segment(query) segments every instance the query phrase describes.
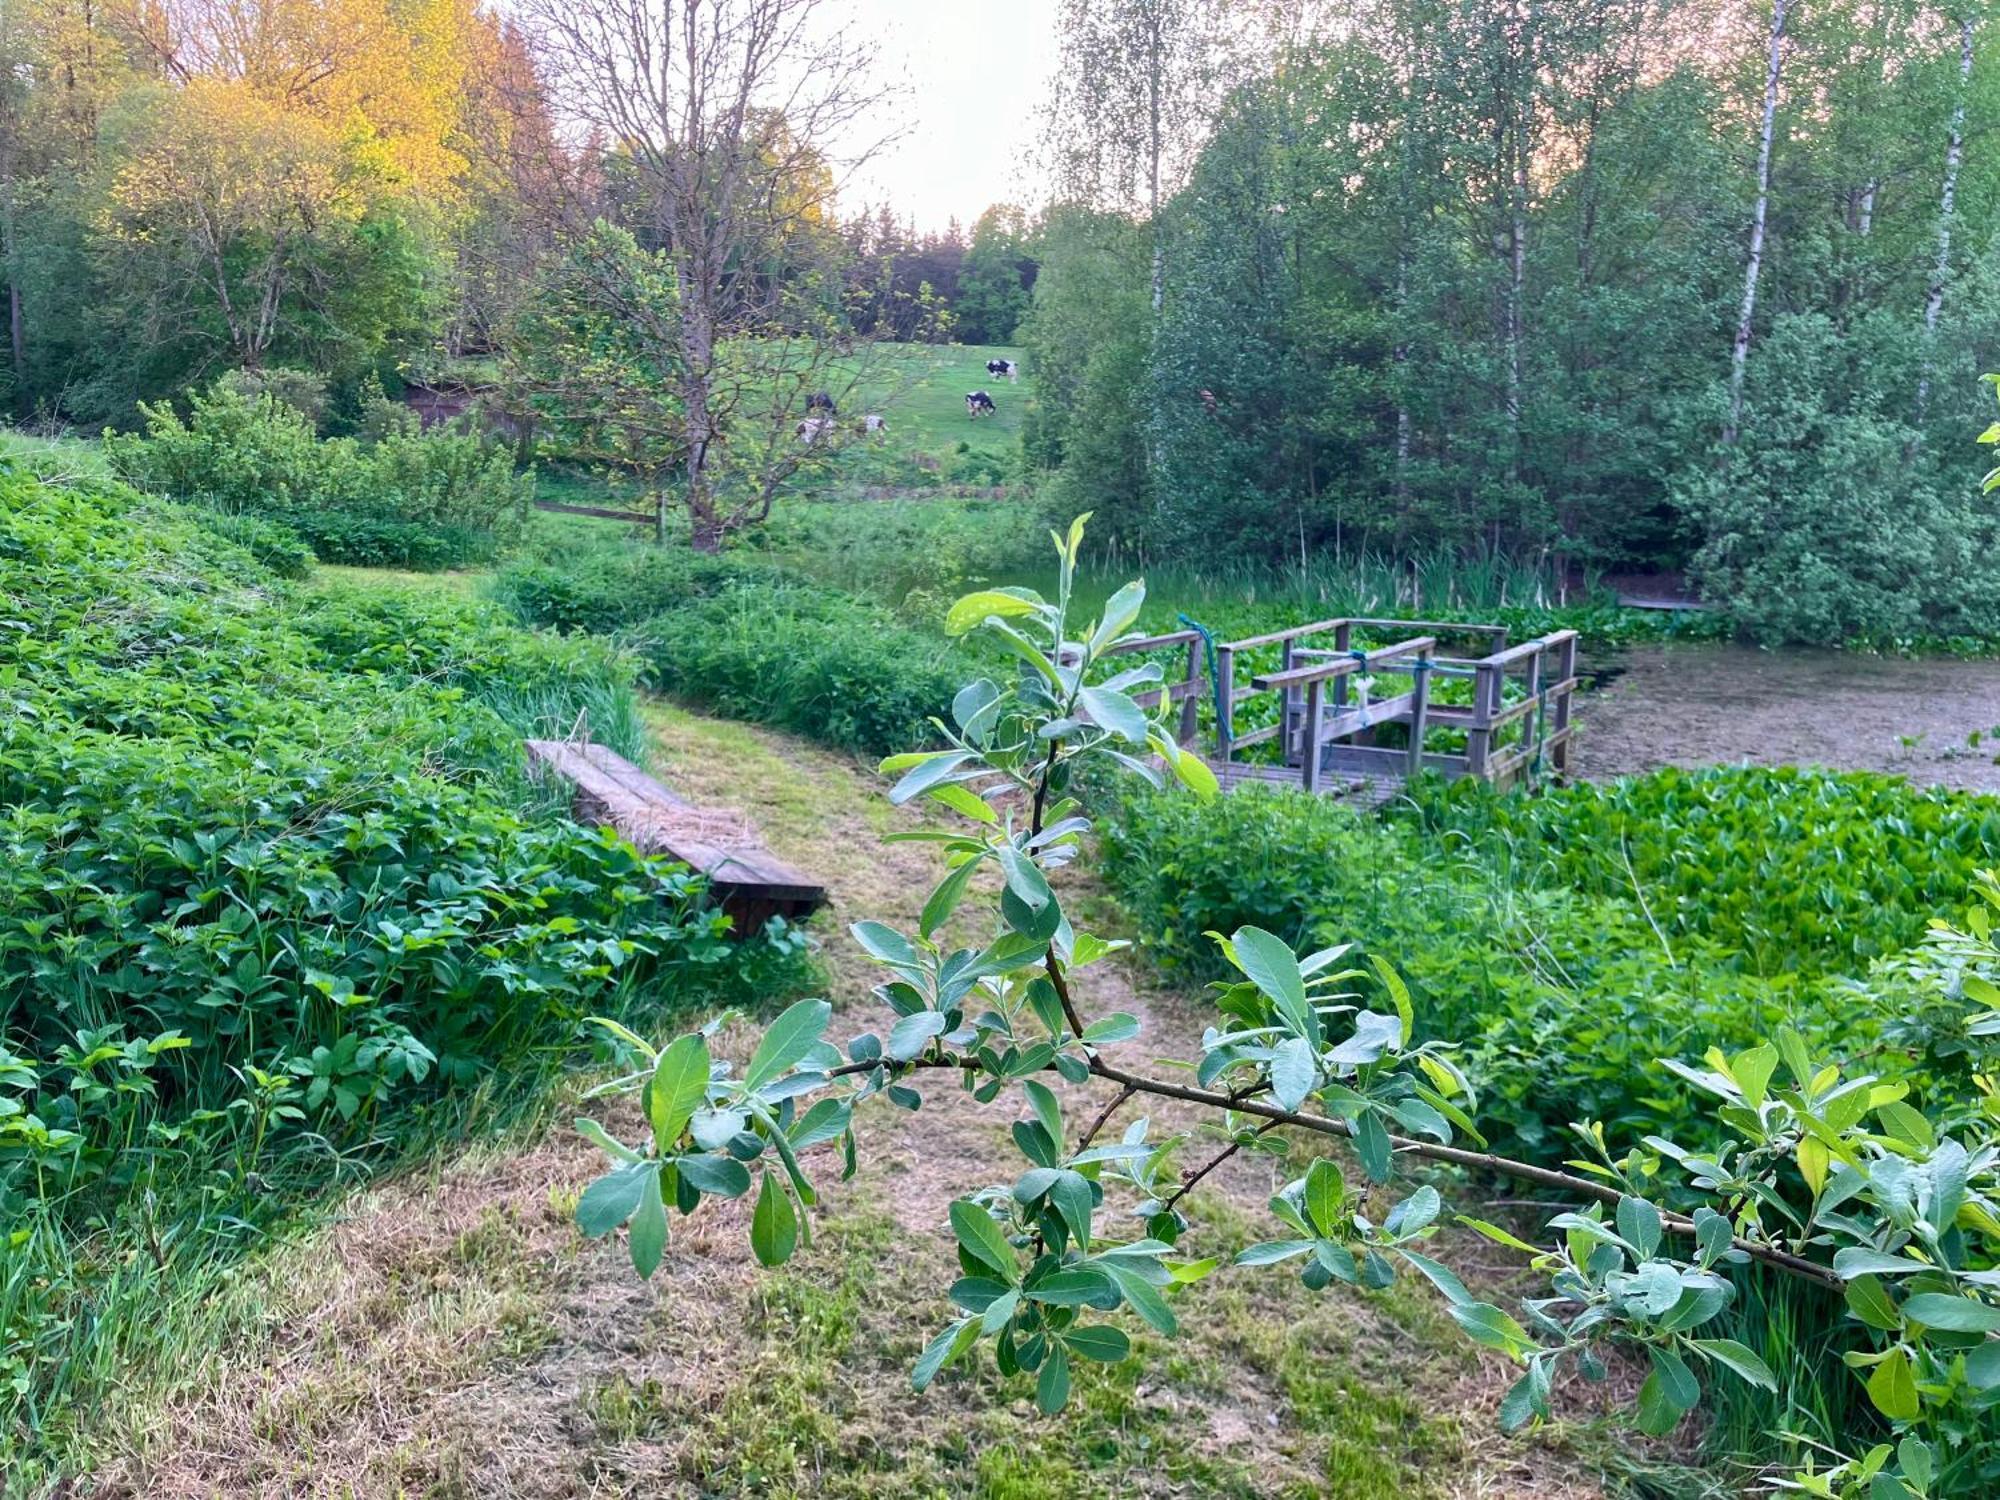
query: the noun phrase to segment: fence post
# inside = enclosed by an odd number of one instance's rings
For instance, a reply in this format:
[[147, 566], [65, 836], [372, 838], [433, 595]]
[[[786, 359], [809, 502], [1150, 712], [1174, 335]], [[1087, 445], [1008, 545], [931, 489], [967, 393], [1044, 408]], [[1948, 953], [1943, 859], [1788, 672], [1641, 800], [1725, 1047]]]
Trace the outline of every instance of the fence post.
[[[1334, 633], [1334, 647], [1337, 653], [1344, 654], [1351, 650], [1352, 636], [1352, 624], [1344, 621], [1336, 626]], [[1337, 711], [1346, 705], [1348, 698], [1348, 686], [1345, 676], [1333, 679], [1332, 696], [1332, 707]]]
[[1306, 723], [1304, 727], [1304, 756], [1303, 785], [1308, 793], [1317, 793], [1320, 789], [1324, 718], [1322, 711], [1324, 679], [1315, 678], [1306, 685]]
[[1467, 774], [1483, 779], [1487, 778], [1492, 736], [1493, 701], [1498, 697], [1498, 672], [1488, 661], [1474, 663], [1475, 670], [1472, 721], [1467, 733]]
[[1229, 645], [1217, 646], [1217, 753], [1219, 763], [1226, 764], [1232, 760], [1234, 691], [1234, 651]]
[[[1281, 754], [1286, 763], [1291, 763], [1294, 756], [1301, 753], [1301, 737], [1297, 716], [1299, 689], [1288, 685], [1281, 693], [1280, 712], [1280, 738]], [[1295, 664], [1295, 640], [1288, 636], [1281, 644], [1280, 672], [1289, 672]]]
[[1555, 730], [1559, 736], [1552, 752], [1552, 763], [1558, 776], [1567, 776], [1569, 744], [1567, 733], [1570, 727], [1579, 638], [1572, 632], [1560, 647], [1559, 656], [1557, 700], [1555, 706]]
[[1411, 715], [1405, 775], [1406, 780], [1413, 779], [1421, 772], [1423, 764], [1423, 744], [1426, 727], [1429, 679], [1431, 675], [1429, 657], [1421, 657], [1414, 666], [1411, 699]]
[[1191, 635], [1187, 647], [1187, 661], [1185, 674], [1186, 694], [1181, 705], [1177, 742], [1185, 747], [1192, 746], [1197, 736], [1201, 674], [1203, 665], [1202, 644], [1199, 635]]

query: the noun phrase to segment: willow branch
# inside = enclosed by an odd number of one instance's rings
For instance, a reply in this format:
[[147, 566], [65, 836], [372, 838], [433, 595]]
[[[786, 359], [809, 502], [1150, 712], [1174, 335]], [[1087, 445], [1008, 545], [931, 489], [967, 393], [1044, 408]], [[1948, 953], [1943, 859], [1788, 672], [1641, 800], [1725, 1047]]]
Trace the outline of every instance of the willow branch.
[[[1282, 1125], [1351, 1140], [1353, 1131], [1345, 1120], [1282, 1108], [1253, 1098], [1186, 1085], [1131, 1072], [1093, 1055], [1089, 1063], [1091, 1074], [1122, 1086], [1113, 1108], [1138, 1093], [1252, 1115], [1270, 1122], [1267, 1129]], [[1388, 1141], [1396, 1152], [1553, 1188], [1573, 1197], [1614, 1207], [1624, 1195], [1618, 1188], [1573, 1174], [1497, 1155], [1391, 1134]], [[1766, 1243], [1733, 1236], [1731, 1246], [1749, 1258], [1806, 1281], [1838, 1291], [1846, 1285], [1842, 1278], [1827, 1266]], [[828, 1073], [835, 1079], [885, 1068], [893, 1072], [923, 1069], [978, 1073], [981, 1065], [973, 1058], [933, 1057], [900, 1062], [878, 1061], [844, 1064]], [[1662, 1226], [1678, 1235], [1693, 1236], [1697, 1230], [1691, 1218], [1662, 1211]], [[1226, 1153], [1198, 1175], [1204, 1176], [1231, 1153]], [[1041, 1071], [1055, 1071], [1053, 1062]]]

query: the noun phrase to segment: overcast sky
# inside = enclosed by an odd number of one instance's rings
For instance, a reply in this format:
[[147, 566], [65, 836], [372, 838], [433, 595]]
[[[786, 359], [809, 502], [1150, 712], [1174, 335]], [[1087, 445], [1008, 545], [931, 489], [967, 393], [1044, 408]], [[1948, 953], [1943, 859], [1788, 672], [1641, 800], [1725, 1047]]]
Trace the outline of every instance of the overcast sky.
[[901, 217], [914, 217], [920, 229], [941, 229], [955, 216], [966, 228], [992, 202], [1012, 201], [1033, 209], [1040, 194], [1028, 174], [1041, 103], [1057, 56], [1052, 32], [1055, 0], [853, 0], [853, 8], [876, 27], [885, 71], [907, 84], [907, 134], [872, 163], [843, 191], [843, 209], [852, 212], [866, 202], [889, 201]]

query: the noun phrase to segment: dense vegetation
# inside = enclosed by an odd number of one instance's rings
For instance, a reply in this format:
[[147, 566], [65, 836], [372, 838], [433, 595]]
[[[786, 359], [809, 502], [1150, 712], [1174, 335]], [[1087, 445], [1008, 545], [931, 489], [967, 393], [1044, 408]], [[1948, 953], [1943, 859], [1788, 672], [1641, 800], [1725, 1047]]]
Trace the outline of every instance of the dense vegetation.
[[[1479, 953], [1478, 897], [1532, 896], [1543, 886], [1449, 869], [1450, 822], [1402, 852], [1344, 807], [1286, 790], [1218, 799], [1216, 777], [1130, 696], [1161, 677], [1116, 655], [1142, 614], [1143, 585], [1121, 587], [1089, 618], [1071, 615], [1082, 522], [1067, 531], [1054, 595], [985, 589], [954, 603], [947, 629], [990, 634], [1017, 668], [965, 682], [938, 747], [888, 757], [892, 802], [931, 801], [956, 819], [928, 832], [944, 868], [912, 931], [863, 919], [850, 932], [880, 970], [893, 1026], [830, 1043], [831, 1007], [801, 1001], [775, 1020], [741, 1067], [713, 1056], [709, 1031], [632, 1044], [640, 1063], [626, 1081], [650, 1125], [635, 1141], [581, 1120], [606, 1169], [578, 1198], [575, 1221], [591, 1237], [621, 1230], [642, 1277], [661, 1267], [673, 1216], [702, 1213], [704, 1199], [755, 1199], [747, 1241], [767, 1267], [793, 1257], [819, 1195], [804, 1147], [838, 1138], [851, 1176], [873, 1099], [917, 1111], [930, 1078], [985, 1103], [1018, 1093], [1010, 1138], [1026, 1164], [1011, 1184], [969, 1183], [947, 1215], [959, 1262], [948, 1321], [915, 1360], [910, 1383], [921, 1393], [950, 1365], [990, 1358], [1054, 1417], [1094, 1365], [1142, 1359], [1127, 1324], [1174, 1336], [1181, 1290], [1223, 1268], [1186, 1203], [1212, 1171], [1243, 1151], [1290, 1158], [1301, 1139], [1339, 1138], [1352, 1158], [1309, 1154], [1270, 1202], [1271, 1238], [1236, 1249], [1233, 1271], [1290, 1264], [1310, 1292], [1421, 1277], [1465, 1334], [1519, 1369], [1497, 1412], [1510, 1431], [1555, 1415], [1559, 1373], [1606, 1380], [1605, 1350], [1643, 1351], [1650, 1368], [1632, 1403], [1637, 1428], [1664, 1437], [1718, 1389], [1735, 1393], [1748, 1462], [1828, 1500], [1985, 1495], [2000, 1470], [1987, 1416], [2000, 1401], [1996, 1110], [1984, 1066], [2000, 1026], [1995, 877], [1973, 867], [1996, 852], [2000, 805], [1969, 800], [1952, 810], [1975, 829], [1966, 845], [1934, 852], [1918, 882], [1964, 883], [1971, 905], [1961, 924], [1939, 920], [1901, 991], [1850, 985], [1849, 1005], [1875, 998], [1892, 1023], [1874, 1027], [1778, 981], [1815, 977], [1811, 963], [1716, 1003], [1714, 976], [1765, 979], [1729, 947], [1792, 920], [1797, 950], [1824, 959], [1837, 952], [1797, 902], [1663, 928], [1644, 907], [1639, 880], [1697, 862], [1728, 889], [1794, 872], [1761, 867], [1727, 814], [1775, 803], [1791, 834], [1866, 846], [1898, 822], [1931, 823], [1899, 782], [1788, 788], [1767, 799], [1737, 799], [1722, 778], [1553, 799], [1552, 841], [1616, 806], [1628, 833], [1692, 804], [1693, 850], [1645, 840], [1631, 879], [1645, 920], [1610, 935], [1623, 954], [1574, 942], [1610, 903], [1575, 888], [1583, 923], [1549, 940], [1531, 927]], [[1112, 836], [1123, 885], [1153, 907], [1141, 931], [1184, 953], [1201, 933], [1218, 1017], [1184, 1065], [1134, 1067], [1115, 1047], [1145, 1030], [1138, 1015], [1104, 1012], [1090, 968], [1117, 948], [1048, 877], [1080, 856], [1099, 777], [1117, 768], [1155, 789], [1178, 782], [1220, 823], [1201, 827], [1125, 809]], [[1555, 1193], [1553, 1219], [1519, 1233], [1477, 1217], [1458, 1222], [1529, 1261], [1550, 1294], [1522, 1296], [1519, 1318], [1472, 1290], [1444, 1259], [1442, 1185], [1408, 1175], [1425, 1160], [1471, 1167]], [[1466, 886], [1469, 896], [1440, 923], [1342, 941], [1388, 910], [1438, 911], [1393, 892], [1356, 916], [1334, 908], [1291, 939], [1230, 904], [1244, 885], [1268, 897], [1246, 869], [1292, 869], [1311, 903], [1373, 879]], [[1893, 885], [1840, 890], [1820, 880], [1819, 900], [1882, 944], [1915, 928]], [[1657, 985], [1628, 1016], [1618, 1011], [1647, 930], [1672, 970], [1677, 929], [1694, 982]], [[1516, 1131], [1498, 1154], [1481, 1151], [1480, 1118], [1514, 1127], [1549, 1102], [1566, 1108], [1566, 1130]], [[1073, 1141], [1052, 1077], [1110, 1094]], [[1479, 969], [1546, 971], [1553, 1002], [1477, 982]], [[1159, 1099], [1205, 1110], [1202, 1129], [1119, 1113]], [[1660, 1085], [1606, 1041], [1637, 1030], [1661, 1065]], [[1906, 995], [1920, 994], [1948, 1048], [1915, 1044]], [[1275, 808], [1282, 848], [1236, 836]], [[1608, 1081], [1609, 1117], [1581, 1095], [1594, 1064]], [[1592, 988], [1563, 1005], [1571, 949]], [[1183, 911], [1179, 893], [1207, 873], [1206, 904]], [[1448, 933], [1471, 960], [1453, 973], [1438, 951]], [[1404, 952], [1434, 983], [1419, 993], [1402, 974]], [[990, 864], [997, 897], [974, 884]]]
[[213, 507], [247, 525], [280, 526], [304, 542], [321, 562], [430, 570], [488, 562], [520, 531], [533, 488], [532, 478], [517, 475], [512, 453], [464, 425], [422, 429], [414, 413], [377, 395], [362, 403], [361, 436], [321, 438], [309, 412], [268, 390], [245, 390], [242, 382], [224, 380], [208, 393], [190, 392], [186, 418], [169, 405], [143, 406], [144, 431], [107, 437], [105, 450], [116, 473], [148, 492]]
[[[1992, 132], [2000, 105], [1978, 15], [1908, 5], [1400, 3], [1331, 6], [1305, 37], [1246, 49], [1231, 6], [1174, 6], [1149, 44], [1139, 3], [1072, 7], [1071, 199], [1047, 217], [1026, 343], [1042, 396], [1026, 449], [1061, 497], [1158, 559], [1227, 547], [1267, 556], [1344, 546], [1486, 548], [1622, 566], [1689, 565], [1747, 627], [1770, 639], [1987, 633], [2000, 607], [1993, 510], [1977, 501], [1971, 439], [1996, 338]], [[1131, 194], [1151, 166], [1166, 188]]]
[[501, 1109], [526, 1109], [585, 1012], [686, 1007], [774, 977], [793, 943], [732, 945], [688, 872], [574, 825], [523, 775], [522, 732], [564, 732], [586, 710], [595, 731], [636, 753], [630, 659], [599, 645], [518, 631], [485, 606], [411, 596], [292, 590], [196, 513], [113, 487], [59, 488], [0, 474], [0, 686], [11, 710], [0, 721], [0, 1098], [0, 1463], [14, 1477], [66, 1440], [98, 1395], [158, 1359], [217, 1266], [258, 1243], [307, 1190], [373, 1169], [461, 1121], [490, 1083], [505, 1080]]

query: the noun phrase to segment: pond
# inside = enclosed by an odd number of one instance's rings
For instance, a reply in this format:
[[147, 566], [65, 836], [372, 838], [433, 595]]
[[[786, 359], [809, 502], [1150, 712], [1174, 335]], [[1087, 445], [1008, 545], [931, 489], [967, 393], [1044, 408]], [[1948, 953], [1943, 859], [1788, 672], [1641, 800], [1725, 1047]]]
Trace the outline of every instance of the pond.
[[2000, 794], [2000, 660], [1899, 659], [1828, 651], [1769, 651], [1735, 645], [1650, 645], [1630, 648], [1603, 664], [1600, 690], [1578, 697], [1577, 718], [1582, 730], [1572, 754], [1572, 773], [1598, 780], [1662, 767], [1738, 763], [1815, 765], [1902, 773], [1913, 781]]

